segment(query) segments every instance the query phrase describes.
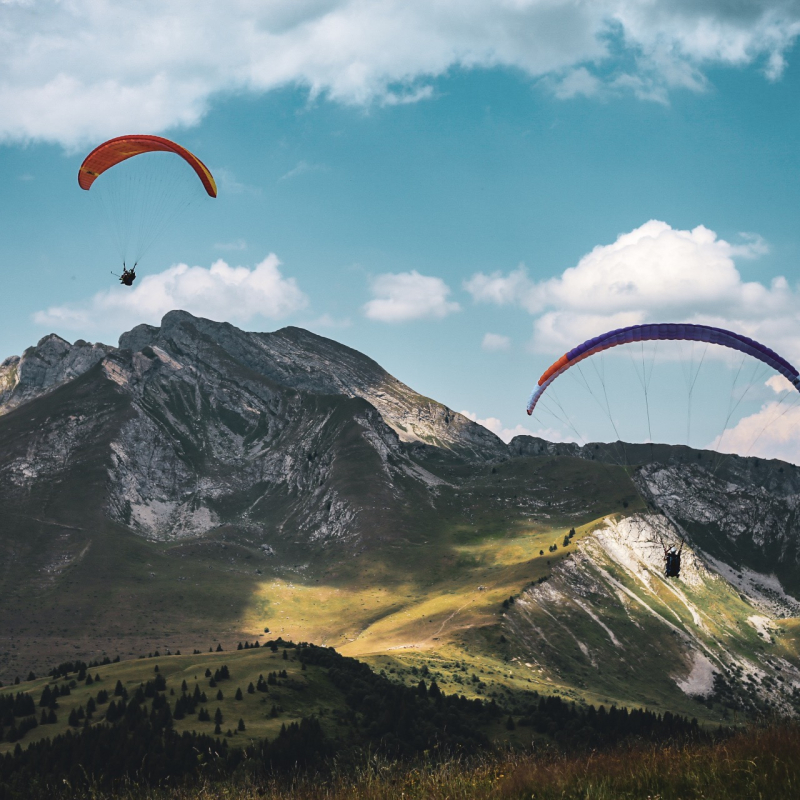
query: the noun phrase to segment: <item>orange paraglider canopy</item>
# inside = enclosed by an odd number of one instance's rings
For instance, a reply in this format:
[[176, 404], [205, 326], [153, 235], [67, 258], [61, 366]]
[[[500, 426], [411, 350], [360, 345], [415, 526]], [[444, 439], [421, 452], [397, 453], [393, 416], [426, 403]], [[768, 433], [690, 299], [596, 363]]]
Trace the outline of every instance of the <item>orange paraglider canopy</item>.
[[78, 180], [81, 189], [88, 190], [99, 175], [119, 163], [132, 157], [149, 152], [172, 152], [184, 159], [192, 168], [200, 179], [209, 196], [217, 197], [217, 189], [214, 179], [207, 167], [193, 154], [181, 146], [167, 139], [152, 135], [127, 135], [111, 139], [98, 146], [86, 158], [79, 169]]

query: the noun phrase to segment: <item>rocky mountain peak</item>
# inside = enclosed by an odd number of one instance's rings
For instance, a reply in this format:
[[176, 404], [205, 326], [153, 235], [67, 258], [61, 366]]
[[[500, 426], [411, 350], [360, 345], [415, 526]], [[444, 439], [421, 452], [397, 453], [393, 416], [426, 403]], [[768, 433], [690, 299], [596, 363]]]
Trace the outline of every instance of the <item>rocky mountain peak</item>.
[[[294, 507], [291, 530], [312, 538], [356, 541], [368, 527], [375, 498], [385, 493], [384, 503], [398, 503], [393, 484], [402, 474], [426, 489], [441, 482], [413, 460], [402, 442], [428, 445], [459, 458], [481, 462], [507, 456], [506, 446], [491, 432], [406, 386], [358, 351], [294, 326], [271, 333], [252, 333], [175, 310], [164, 316], [161, 326], [139, 325], [121, 336], [118, 348], [78, 341], [71, 344], [53, 333], [19, 357], [6, 360], [0, 373], [0, 409], [4, 414], [60, 392], [25, 419], [4, 467], [11, 495], [26, 491], [32, 479], [66, 481], [80, 459], [78, 453], [92, 447], [108, 475], [103, 514], [149, 538], [168, 539], [199, 535], [228, 523], [246, 528], [254, 523], [253, 492], [262, 522], [278, 536], [271, 509]], [[71, 414], [65, 396], [88, 392]], [[371, 475], [353, 482], [352, 460]]]
[[391, 375], [372, 359], [349, 347], [301, 328], [290, 326], [271, 333], [247, 333], [232, 325], [196, 317], [184, 311], [173, 311], [165, 315], [159, 328], [142, 324], [120, 337], [120, 348], [136, 352], [147, 346], [158, 346], [178, 360], [187, 359], [199, 369], [213, 368], [222, 360], [231, 359], [239, 365], [281, 386], [315, 394], [361, 397], [374, 406], [402, 441], [423, 443], [458, 451], [479, 459], [506, 457], [506, 446], [493, 433], [434, 400], [420, 395]]
[[21, 357], [12, 356], [6, 359], [0, 367], [0, 415], [81, 375], [105, 357], [113, 348], [101, 343], [92, 344], [79, 339], [72, 345], [54, 332], [39, 340], [36, 346], [26, 349]]
[[417, 393], [391, 375], [369, 357], [349, 347], [301, 328], [290, 326], [268, 333], [245, 332], [232, 325], [193, 316], [186, 311], [174, 310], [164, 316], [159, 327], [142, 323], [120, 336], [118, 348], [78, 340], [73, 345], [54, 333], [44, 337], [20, 357], [10, 357], [0, 367], [0, 415], [77, 377], [108, 356], [116, 356], [126, 351], [134, 355], [154, 346], [178, 363], [186, 362], [202, 373], [207, 370], [227, 372], [233, 364], [283, 387], [315, 394], [362, 398], [374, 406], [401, 441], [422, 443], [448, 449], [482, 460], [507, 457], [506, 446], [492, 432], [439, 403]]

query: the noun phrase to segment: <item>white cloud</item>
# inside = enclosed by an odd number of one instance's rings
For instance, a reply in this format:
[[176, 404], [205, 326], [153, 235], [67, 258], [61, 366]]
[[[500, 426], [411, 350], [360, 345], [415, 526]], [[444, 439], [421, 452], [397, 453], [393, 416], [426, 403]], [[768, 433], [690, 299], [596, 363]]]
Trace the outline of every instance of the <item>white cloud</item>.
[[303, 326], [312, 330], [323, 329], [346, 329], [352, 326], [352, 321], [348, 317], [337, 319], [328, 313], [324, 313], [315, 319], [307, 322], [302, 322]]
[[777, 395], [787, 391], [793, 391], [794, 389], [793, 385], [783, 375], [777, 374], [766, 380], [765, 385], [772, 389]]
[[232, 241], [215, 243], [214, 248], [218, 250], [229, 251], [242, 251], [248, 248], [245, 239], [237, 239]]
[[234, 194], [261, 194], [261, 188], [257, 186], [246, 184], [238, 180], [232, 171], [227, 168], [215, 165], [211, 170], [220, 191], [227, 195]]
[[547, 77], [554, 91], [564, 97], [596, 93], [599, 84], [647, 99], [664, 100], [672, 86], [700, 90], [707, 84], [702, 70], [710, 66], [764, 63], [768, 79], [777, 79], [785, 67], [785, 56], [800, 31], [800, 8], [783, 0], [732, 3], [677, 0], [469, 0], [386, 0], [382, 3], [359, 0], [230, 0], [224, 4], [210, 0], [139, 0], [134, 9], [120, 0], [32, 0], [0, 3], [0, 139], [20, 141], [39, 139], [76, 147], [132, 130], [162, 131], [196, 124], [208, 110], [213, 98], [227, 93], [262, 92], [289, 85], [306, 86], [312, 98], [322, 95], [347, 104], [416, 102], [432, 95], [431, 80], [455, 69], [508, 67], [535, 78]]
[[579, 96], [593, 96], [599, 93], [602, 87], [602, 83], [600, 79], [591, 73], [584, 67], [580, 67], [563, 76], [553, 83], [552, 89], [555, 95], [562, 99], [567, 99]]
[[464, 286], [477, 302], [519, 306], [535, 316], [533, 347], [539, 352], [560, 353], [595, 335], [612, 328], [647, 322], [682, 321], [704, 323], [733, 329], [769, 344], [791, 360], [800, 361], [800, 294], [782, 277], [775, 277], [768, 285], [743, 281], [733, 259], [757, 257], [768, 250], [762, 238], [743, 234], [739, 243], [731, 244], [701, 225], [691, 230], [674, 229], [664, 222], [652, 220], [632, 231], [621, 235], [611, 244], [598, 246], [559, 276], [540, 282], [531, 281], [522, 267], [506, 275], [499, 273], [474, 275]]
[[371, 288], [374, 298], [365, 304], [364, 313], [369, 319], [385, 322], [399, 322], [427, 318], [440, 319], [460, 309], [459, 303], [446, 300], [451, 290], [439, 277], [424, 276], [415, 271], [405, 273], [388, 273], [378, 276], [371, 281]]
[[202, 317], [235, 323], [245, 323], [255, 317], [279, 319], [306, 307], [308, 300], [293, 278], [284, 278], [279, 268], [280, 262], [273, 253], [251, 269], [241, 266], [232, 267], [222, 260], [215, 261], [210, 268], [177, 264], [160, 273], [142, 275], [133, 289], [120, 286], [99, 293], [84, 303], [52, 307], [34, 314], [34, 320], [37, 324], [83, 331], [121, 329], [145, 322], [155, 324], [170, 310], [181, 309]]
[[710, 444], [709, 448], [725, 452], [764, 458], [774, 458], [800, 465], [800, 406], [773, 401], [766, 404], [756, 413], [742, 419], [732, 428], [727, 430]]
[[507, 443], [516, 436], [521, 435], [538, 436], [539, 432], [535, 433], [521, 425], [517, 425], [513, 428], [504, 427], [502, 423], [498, 418], [490, 417], [483, 419], [479, 419], [475, 413], [465, 410], [459, 412], [469, 419], [487, 428], [500, 438]]
[[328, 169], [324, 165], [310, 164], [303, 160], [300, 160], [296, 166], [278, 178], [278, 181], [288, 180], [306, 174], [313, 172], [326, 171]]
[[491, 352], [507, 350], [510, 348], [510, 338], [506, 336], [492, 333], [486, 333], [482, 341], [482, 348], [484, 351]]
[[471, 293], [476, 301], [493, 303], [499, 305], [515, 303], [524, 304], [524, 299], [530, 291], [532, 285], [528, 278], [524, 267], [521, 266], [506, 277], [499, 272], [495, 272], [490, 275], [478, 273], [464, 283], [464, 288]]

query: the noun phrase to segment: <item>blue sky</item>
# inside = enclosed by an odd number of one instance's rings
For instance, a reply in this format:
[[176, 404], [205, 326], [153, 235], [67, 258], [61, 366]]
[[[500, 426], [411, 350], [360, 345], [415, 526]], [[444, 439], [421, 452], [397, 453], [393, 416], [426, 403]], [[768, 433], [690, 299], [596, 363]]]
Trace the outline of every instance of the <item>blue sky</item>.
[[[0, 166], [6, 190], [0, 196], [0, 287], [6, 300], [0, 336], [0, 358], [19, 353], [47, 333], [114, 343], [121, 331], [177, 307], [259, 331], [297, 324], [356, 347], [421, 393], [473, 415], [507, 437], [519, 426], [566, 439], [573, 434], [552, 419], [528, 419], [523, 407], [540, 373], [569, 347], [618, 324], [679, 320], [716, 323], [752, 335], [799, 364], [800, 131], [800, 9], [796, 3], [762, 3], [522, 0], [518, 2], [360, 3], [350, 0], [213, 4], [155, 3], [133, 21], [122, 3], [36, 2], [0, 3]], [[150, 249], [133, 291], [113, 284], [119, 258], [99, 209], [76, 184], [83, 155], [106, 137], [132, 132], [156, 133], [176, 139], [198, 155], [218, 177], [219, 198], [196, 202]], [[729, 423], [739, 450], [774, 410], [776, 420], [752, 451], [800, 461], [799, 419], [782, 389], [759, 382]], [[666, 420], [663, 437], [680, 442], [686, 418], [656, 396], [653, 409]], [[586, 401], [575, 399], [581, 437], [605, 438]], [[692, 445], [708, 444], [719, 434], [716, 420], [697, 411]], [[680, 384], [680, 367], [662, 350], [657, 375], [667, 386]], [[710, 381], [719, 385], [739, 364], [715, 360]], [[609, 356], [609, 381], [626, 386], [620, 363]]]

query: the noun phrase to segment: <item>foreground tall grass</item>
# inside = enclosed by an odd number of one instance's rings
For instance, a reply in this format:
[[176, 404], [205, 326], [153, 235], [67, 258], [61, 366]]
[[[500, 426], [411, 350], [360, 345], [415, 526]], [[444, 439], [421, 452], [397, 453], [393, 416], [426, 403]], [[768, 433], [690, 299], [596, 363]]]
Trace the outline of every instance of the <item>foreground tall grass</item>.
[[187, 788], [157, 790], [129, 787], [112, 794], [96, 791], [87, 794], [95, 800], [224, 800], [277, 800], [288, 797], [303, 800], [475, 800], [498, 798], [505, 800], [615, 800], [622, 798], [662, 800], [718, 800], [800, 798], [800, 725], [781, 723], [763, 727], [753, 727], [715, 744], [666, 747], [628, 747], [578, 756], [562, 756], [551, 753], [507, 754], [488, 756], [469, 762], [454, 760], [432, 766], [396, 765], [378, 758], [366, 759], [361, 767], [328, 777], [302, 776], [272, 784], [206, 783]]

